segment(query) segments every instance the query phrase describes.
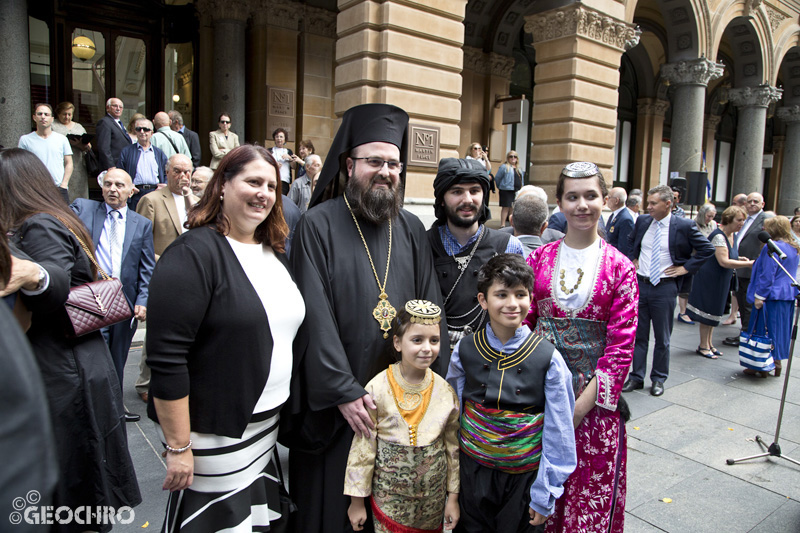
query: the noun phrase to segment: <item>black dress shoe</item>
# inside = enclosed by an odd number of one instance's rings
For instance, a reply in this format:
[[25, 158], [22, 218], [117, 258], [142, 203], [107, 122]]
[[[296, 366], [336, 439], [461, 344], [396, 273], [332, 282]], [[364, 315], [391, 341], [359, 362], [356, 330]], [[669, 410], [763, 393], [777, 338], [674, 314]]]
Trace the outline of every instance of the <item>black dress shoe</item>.
[[723, 344], [725, 345], [737, 347], [739, 346], [739, 337], [737, 336], [735, 337], [728, 337], [723, 340]]
[[124, 416], [125, 418], [125, 422], [132, 423], [140, 421], [141, 418], [140, 415], [131, 413], [126, 411]]
[[664, 392], [664, 387], [663, 383], [659, 382], [653, 382], [651, 387], [650, 394], [653, 396], [661, 396]]
[[643, 381], [634, 380], [629, 378], [625, 383], [622, 388], [622, 392], [631, 392], [635, 390], [639, 390], [643, 389]]

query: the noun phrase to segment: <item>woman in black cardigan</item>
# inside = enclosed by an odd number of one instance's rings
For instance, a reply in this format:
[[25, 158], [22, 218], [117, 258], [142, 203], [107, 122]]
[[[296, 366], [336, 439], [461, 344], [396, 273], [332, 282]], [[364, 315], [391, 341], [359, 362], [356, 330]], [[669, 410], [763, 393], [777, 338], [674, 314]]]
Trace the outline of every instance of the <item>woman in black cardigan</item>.
[[304, 302], [286, 267], [284, 244], [288, 229], [283, 217], [277, 165], [266, 149], [246, 144], [227, 153], [216, 170], [201, 201], [189, 212], [187, 225], [190, 230], [174, 241], [159, 259], [152, 278], [148, 309], [147, 362], [152, 371], [148, 415], [156, 422], [166, 450], [167, 472], [163, 487], [170, 492], [164, 531], [194, 530], [215, 531], [244, 524], [248, 530], [263, 528], [281, 517], [275, 449], [280, 409], [288, 397], [292, 362], [292, 342], [305, 314]]

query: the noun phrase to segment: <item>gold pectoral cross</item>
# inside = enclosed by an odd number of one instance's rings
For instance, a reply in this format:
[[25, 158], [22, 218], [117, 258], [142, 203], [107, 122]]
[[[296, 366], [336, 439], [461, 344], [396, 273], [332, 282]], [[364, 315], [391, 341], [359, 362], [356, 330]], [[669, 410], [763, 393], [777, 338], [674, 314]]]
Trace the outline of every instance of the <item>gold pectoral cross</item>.
[[384, 339], [388, 338], [388, 333], [391, 328], [391, 322], [396, 316], [396, 310], [390, 303], [388, 300], [388, 295], [384, 292], [382, 292], [379, 297], [380, 299], [373, 311], [373, 317], [378, 321], [380, 328], [384, 333], [383, 334]]

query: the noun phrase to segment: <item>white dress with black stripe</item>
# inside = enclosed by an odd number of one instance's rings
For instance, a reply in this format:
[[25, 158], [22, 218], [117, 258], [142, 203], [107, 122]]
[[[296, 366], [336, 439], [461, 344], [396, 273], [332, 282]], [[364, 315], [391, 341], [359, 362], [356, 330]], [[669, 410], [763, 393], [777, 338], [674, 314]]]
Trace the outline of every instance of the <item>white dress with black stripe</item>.
[[[288, 398], [292, 364], [292, 343], [305, 314], [305, 307], [300, 293], [285, 267], [277, 260], [270, 247], [240, 243], [228, 238], [232, 248], [265, 308], [274, 343], [268, 380], [254, 409], [253, 416], [241, 438], [233, 438], [204, 433], [191, 432], [194, 467], [193, 483], [189, 489], [171, 493], [168, 500], [167, 515], [162, 531], [188, 533], [270, 531], [269, 522], [281, 518], [279, 503], [279, 480], [275, 447], [277, 437], [280, 409]], [[161, 441], [166, 442], [160, 426], [156, 425]]]

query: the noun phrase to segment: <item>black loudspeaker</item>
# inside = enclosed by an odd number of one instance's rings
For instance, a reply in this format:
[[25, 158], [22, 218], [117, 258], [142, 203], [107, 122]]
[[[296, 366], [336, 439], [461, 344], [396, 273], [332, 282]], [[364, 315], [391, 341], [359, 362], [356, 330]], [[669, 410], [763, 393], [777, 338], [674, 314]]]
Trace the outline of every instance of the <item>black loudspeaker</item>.
[[682, 177], [676, 177], [669, 180], [669, 186], [673, 191], [677, 190], [679, 193], [679, 203], [682, 204], [688, 203], [686, 201], [686, 179]]
[[689, 205], [702, 206], [706, 201], [706, 189], [708, 177], [707, 172], [701, 171], [687, 171], [686, 175], [687, 181], [687, 188], [684, 203]]

